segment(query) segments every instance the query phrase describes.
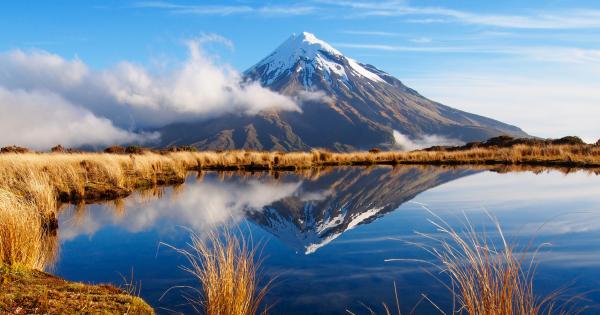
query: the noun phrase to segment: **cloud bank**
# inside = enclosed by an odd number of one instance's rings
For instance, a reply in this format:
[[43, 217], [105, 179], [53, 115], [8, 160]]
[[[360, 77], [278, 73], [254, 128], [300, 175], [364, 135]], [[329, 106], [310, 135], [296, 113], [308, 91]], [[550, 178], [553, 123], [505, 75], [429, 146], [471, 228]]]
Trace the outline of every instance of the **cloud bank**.
[[293, 99], [264, 88], [257, 82], [245, 82], [240, 74], [228, 65], [216, 64], [202, 49], [201, 44], [209, 41], [228, 42], [221, 37], [213, 34], [200, 37], [186, 42], [189, 57], [168, 70], [158, 71], [125, 61], [107, 69], [94, 70], [77, 58], [69, 60], [45, 51], [27, 51], [17, 50], [0, 53], [0, 146], [14, 144], [40, 149], [48, 148], [59, 143], [72, 146], [138, 142], [143, 143], [157, 139], [158, 135], [136, 131], [163, 126], [170, 123], [213, 117], [230, 113], [252, 115], [264, 110], [278, 110], [301, 111]]
[[145, 142], [154, 140], [158, 138], [158, 133], [133, 133], [114, 126], [110, 120], [96, 116], [87, 109], [76, 106], [54, 93], [43, 91], [35, 91], [29, 92], [22, 90], [11, 91], [0, 87], [0, 145], [6, 145], [13, 144], [24, 145], [37, 150], [41, 150], [58, 143], [71, 147], [81, 146], [87, 144], [108, 145], [116, 143], [133, 142]]

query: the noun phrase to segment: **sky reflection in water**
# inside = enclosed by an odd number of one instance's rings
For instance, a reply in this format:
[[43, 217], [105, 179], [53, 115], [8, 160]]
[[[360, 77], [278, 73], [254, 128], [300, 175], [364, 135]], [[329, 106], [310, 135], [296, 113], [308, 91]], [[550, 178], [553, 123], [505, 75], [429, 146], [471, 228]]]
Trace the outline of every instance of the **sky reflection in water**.
[[[167, 309], [187, 312], [179, 291], [172, 291], [159, 301], [159, 297], [171, 286], [196, 284], [178, 266], [186, 263], [182, 257], [158, 243], [163, 242], [183, 248], [189, 240], [189, 229], [201, 235], [211, 229], [225, 225], [241, 227], [241, 231], [265, 242], [264, 274], [279, 277], [269, 296], [268, 303], [275, 304], [272, 314], [344, 314], [346, 308], [365, 313], [360, 302], [379, 308], [381, 301], [393, 302], [393, 280], [397, 283], [403, 309], [409, 311], [423, 293], [443, 307], [449, 303], [447, 290], [423, 270], [422, 264], [383, 261], [387, 258], [429, 258], [423, 251], [405, 242], [418, 240], [413, 231], [435, 232], [427, 220], [430, 216], [420, 205], [425, 204], [433, 211], [457, 226], [466, 216], [481, 229], [492, 230], [486, 210], [497, 216], [509, 238], [521, 244], [527, 243], [535, 235], [535, 244], [550, 242], [553, 246], [542, 249], [537, 284], [541, 293], [552, 291], [575, 280], [578, 292], [600, 287], [600, 252], [600, 177], [582, 171], [566, 175], [557, 171], [539, 173], [521, 172], [502, 174], [488, 171], [431, 167], [371, 168], [340, 168], [308, 177], [290, 174], [274, 178], [270, 176], [224, 176], [209, 172], [200, 179], [190, 177], [183, 186], [139, 193], [120, 201], [82, 208], [70, 207], [60, 215], [60, 257], [54, 272], [70, 280], [122, 283], [121, 275], [131, 275], [132, 269], [136, 280], [141, 281], [143, 297], [161, 312], [168, 313]], [[418, 313], [437, 314], [430, 305], [422, 303]], [[587, 296], [596, 303], [600, 302], [600, 294], [592, 292]]]

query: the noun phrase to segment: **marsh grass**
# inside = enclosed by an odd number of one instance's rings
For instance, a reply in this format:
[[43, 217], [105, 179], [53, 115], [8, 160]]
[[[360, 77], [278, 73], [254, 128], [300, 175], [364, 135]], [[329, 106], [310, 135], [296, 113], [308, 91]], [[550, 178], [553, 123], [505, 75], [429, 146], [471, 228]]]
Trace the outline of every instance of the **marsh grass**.
[[260, 246], [253, 245], [252, 238], [248, 240], [240, 236], [236, 237], [231, 231], [226, 230], [220, 235], [215, 232], [210, 233], [204, 238], [192, 233], [189, 248], [185, 249], [173, 248], [187, 259], [189, 266], [182, 267], [184, 271], [190, 273], [199, 283], [200, 289], [192, 288], [192, 293], [184, 296], [193, 308], [198, 312], [209, 315], [243, 315], [266, 314], [269, 309], [265, 307], [261, 312], [261, 303], [264, 299], [272, 283], [272, 279], [261, 286], [260, 265]]
[[29, 268], [42, 269], [46, 267], [55, 257], [52, 249], [55, 247], [44, 230], [41, 215], [33, 207], [30, 201], [25, 200], [8, 191], [0, 188], [0, 267], [5, 266], [13, 268]]
[[[416, 244], [434, 257], [438, 263], [421, 260], [415, 260], [435, 267], [440, 273], [429, 273], [446, 287], [452, 295], [454, 305], [451, 314], [486, 315], [526, 315], [549, 314], [576, 314], [580, 312], [576, 307], [577, 296], [561, 302], [562, 294], [567, 290], [557, 290], [545, 296], [536, 295], [534, 288], [534, 277], [537, 266], [535, 259], [543, 244], [536, 248], [531, 248], [533, 240], [518, 254], [515, 245], [508, 242], [497, 219], [490, 215], [499, 240], [495, 241], [485, 232], [478, 232], [466, 217], [463, 231], [458, 231], [440, 217], [427, 210], [435, 219], [429, 221], [437, 230], [437, 234], [416, 233], [424, 238], [428, 242]], [[447, 314], [424, 294], [422, 300], [428, 301], [442, 314]], [[449, 283], [440, 279], [439, 274], [449, 277]], [[416, 261], [408, 259], [389, 259], [385, 261]]]

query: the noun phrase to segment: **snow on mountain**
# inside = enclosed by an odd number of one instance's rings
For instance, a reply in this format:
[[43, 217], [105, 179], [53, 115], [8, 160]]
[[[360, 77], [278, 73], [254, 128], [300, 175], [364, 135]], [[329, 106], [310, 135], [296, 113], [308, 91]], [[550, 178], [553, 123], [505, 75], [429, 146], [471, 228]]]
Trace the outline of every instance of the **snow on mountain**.
[[325, 78], [328, 82], [332, 82], [334, 78], [344, 83], [349, 83], [349, 72], [354, 76], [359, 76], [375, 82], [386, 82], [378, 74], [369, 70], [356, 61], [346, 57], [340, 52], [327, 43], [319, 39], [313, 34], [306, 32], [297, 35], [295, 34], [289, 38], [272, 53], [246, 72], [250, 72], [260, 69], [263, 74], [264, 79], [261, 80], [264, 85], [269, 85], [281, 77], [294, 72], [305, 72], [303, 84], [306, 88], [313, 87], [312, 76], [316, 71], [321, 71], [327, 74]]

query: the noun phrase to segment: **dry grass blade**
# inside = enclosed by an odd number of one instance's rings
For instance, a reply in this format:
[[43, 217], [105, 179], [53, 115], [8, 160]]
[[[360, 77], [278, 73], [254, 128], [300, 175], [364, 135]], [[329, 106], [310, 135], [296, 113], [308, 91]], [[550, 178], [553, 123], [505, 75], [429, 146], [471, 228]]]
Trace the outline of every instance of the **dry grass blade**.
[[[458, 231], [440, 217], [426, 209], [435, 219], [430, 221], [441, 235], [421, 234], [431, 243], [419, 245], [435, 257], [439, 263], [438, 267], [441, 272], [449, 277], [452, 287], [448, 287], [459, 305], [453, 313], [476, 315], [524, 315], [547, 314], [574, 314], [558, 302], [561, 291], [557, 291], [545, 297], [540, 297], [534, 293], [534, 275], [536, 268], [535, 261], [527, 259], [528, 248], [523, 249], [523, 254], [517, 255], [515, 251], [515, 245], [510, 244], [506, 239], [498, 220], [490, 215], [498, 235], [499, 241], [495, 241], [485, 232], [478, 232], [467, 218], [465, 222], [463, 231]], [[534, 250], [534, 257], [540, 249], [538, 248]]]
[[12, 193], [0, 188], [0, 267], [5, 266], [13, 268], [32, 268], [42, 270], [55, 258], [52, 251], [56, 249], [53, 242], [49, 241], [42, 224], [42, 219], [40, 214], [30, 201], [26, 201]]
[[[191, 235], [191, 242], [188, 249], [173, 248], [186, 257], [190, 265], [182, 268], [193, 275], [201, 286], [201, 290], [194, 290], [196, 297], [188, 296], [188, 300], [196, 310], [209, 315], [250, 315], [259, 314], [262, 302], [270, 287], [272, 280], [261, 286], [260, 281], [260, 260], [258, 247], [253, 246], [252, 241], [237, 237], [226, 229], [220, 236], [215, 232], [210, 232], [206, 238], [202, 238], [195, 234]], [[266, 307], [260, 314], [266, 314]]]

